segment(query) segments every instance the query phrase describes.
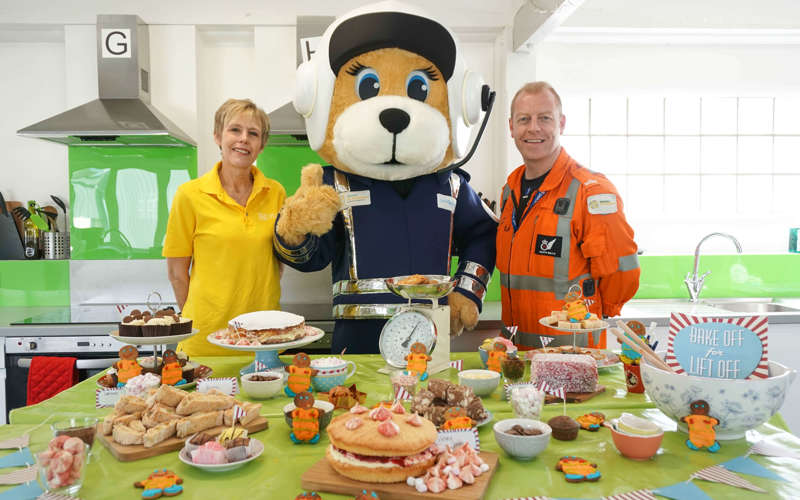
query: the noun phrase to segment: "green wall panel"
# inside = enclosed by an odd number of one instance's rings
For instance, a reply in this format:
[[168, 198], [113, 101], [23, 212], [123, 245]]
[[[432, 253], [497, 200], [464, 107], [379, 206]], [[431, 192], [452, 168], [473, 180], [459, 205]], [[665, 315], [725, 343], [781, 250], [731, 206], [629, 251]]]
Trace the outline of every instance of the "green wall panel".
[[44, 260], [22, 261], [14, 261], [0, 261], [0, 306], [6, 307], [63, 306], [70, 306], [69, 271], [69, 260]]
[[308, 146], [307, 142], [298, 140], [288, 135], [271, 136], [267, 145], [257, 160], [257, 167], [269, 178], [276, 180], [282, 184], [286, 191], [288, 197], [296, 191], [300, 184], [300, 172], [302, 167], [310, 163], [324, 164], [323, 160], [312, 150]]
[[164, 147], [75, 147], [69, 147], [70, 212], [71, 218], [70, 235], [73, 259], [160, 259], [171, 200], [179, 185], [197, 176], [197, 152], [195, 147], [178, 148]]

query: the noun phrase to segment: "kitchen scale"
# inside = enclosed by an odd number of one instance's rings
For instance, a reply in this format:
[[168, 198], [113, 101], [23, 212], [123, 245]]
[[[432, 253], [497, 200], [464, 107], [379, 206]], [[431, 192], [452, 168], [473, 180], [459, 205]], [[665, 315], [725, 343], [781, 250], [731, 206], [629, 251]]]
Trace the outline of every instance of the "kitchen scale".
[[[456, 280], [446, 275], [422, 275], [427, 283], [415, 284], [400, 284], [409, 279], [409, 275], [385, 279], [388, 289], [397, 295], [407, 299], [409, 303], [388, 320], [382, 329], [379, 339], [379, 349], [387, 365], [377, 371], [388, 374], [405, 368], [407, 364], [405, 357], [415, 342], [423, 343], [432, 359], [428, 364], [428, 374], [434, 374], [449, 368], [450, 356], [450, 309], [448, 305], [440, 305], [438, 300], [451, 292], [457, 284]], [[412, 303], [412, 299], [431, 301], [430, 305], [425, 303]]]

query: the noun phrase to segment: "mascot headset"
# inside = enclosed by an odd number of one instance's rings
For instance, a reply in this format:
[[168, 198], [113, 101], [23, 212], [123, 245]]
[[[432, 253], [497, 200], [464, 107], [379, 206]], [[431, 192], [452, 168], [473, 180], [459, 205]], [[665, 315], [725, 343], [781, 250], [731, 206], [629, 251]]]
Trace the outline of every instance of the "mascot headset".
[[[300, 189], [287, 200], [276, 222], [275, 248], [280, 260], [301, 271], [317, 271], [332, 263], [335, 328], [332, 351], [347, 347], [349, 352], [377, 352], [378, 335], [386, 319], [398, 311], [403, 299], [388, 292], [383, 278], [411, 274], [449, 274], [452, 253], [459, 256], [458, 285], [447, 298], [451, 309], [451, 333], [474, 328], [494, 265], [497, 219], [468, 184], [469, 175], [459, 168], [472, 154], [486, 125], [494, 96], [478, 74], [468, 70], [451, 31], [416, 7], [392, 1], [360, 7], [335, 20], [326, 30], [312, 58], [298, 67], [294, 107], [305, 119], [309, 144], [330, 166], [308, 165], [302, 169]], [[470, 128], [480, 122], [483, 114], [483, 121], [471, 150], [467, 153]]]

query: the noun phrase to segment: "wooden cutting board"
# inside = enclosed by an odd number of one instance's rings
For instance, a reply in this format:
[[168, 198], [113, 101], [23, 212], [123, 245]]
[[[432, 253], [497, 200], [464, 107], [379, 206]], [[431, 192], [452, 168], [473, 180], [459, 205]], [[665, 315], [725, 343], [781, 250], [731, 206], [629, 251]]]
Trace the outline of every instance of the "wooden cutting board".
[[[605, 386], [599, 385], [598, 384], [596, 392], [579, 393], [567, 392], [565, 395], [567, 403], [578, 403], [587, 401], [597, 395], [602, 393], [606, 390]], [[547, 394], [545, 398], [545, 404], [561, 403], [563, 401], [559, 397], [549, 394]]]
[[[134, 461], [182, 449], [185, 443], [185, 438], [180, 438], [174, 437], [166, 440], [150, 448], [146, 448], [142, 445], [121, 445], [113, 441], [111, 435], [102, 435], [101, 430], [101, 424], [97, 424], [97, 429], [96, 436], [110, 452], [117, 459], [122, 462]], [[243, 426], [248, 430], [249, 435], [268, 428], [268, 422], [265, 417], [260, 416]], [[220, 426], [202, 431], [213, 436], [217, 435], [224, 431], [229, 426]]]
[[428, 500], [432, 499], [447, 500], [480, 500], [484, 498], [492, 475], [496, 469], [499, 455], [489, 452], [481, 452], [480, 456], [490, 467], [488, 471], [477, 477], [475, 483], [453, 490], [447, 489], [440, 493], [421, 493], [404, 482], [396, 483], [369, 483], [354, 480], [338, 474], [328, 463], [324, 457], [304, 473], [301, 478], [301, 487], [306, 490], [322, 491], [347, 495], [353, 495], [360, 493], [362, 489], [373, 490], [379, 494], [381, 500]]

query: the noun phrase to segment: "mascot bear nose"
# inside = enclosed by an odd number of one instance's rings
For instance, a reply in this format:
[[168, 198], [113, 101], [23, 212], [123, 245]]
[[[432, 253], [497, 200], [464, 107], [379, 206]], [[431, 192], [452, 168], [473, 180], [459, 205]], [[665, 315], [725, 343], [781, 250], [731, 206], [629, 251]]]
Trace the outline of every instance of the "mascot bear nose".
[[406, 129], [410, 121], [410, 116], [403, 110], [396, 108], [389, 108], [382, 111], [379, 115], [379, 120], [383, 127], [393, 134], [397, 134]]

